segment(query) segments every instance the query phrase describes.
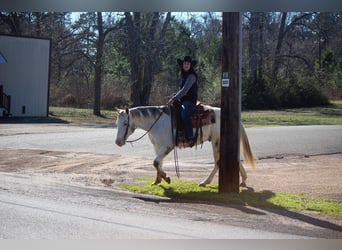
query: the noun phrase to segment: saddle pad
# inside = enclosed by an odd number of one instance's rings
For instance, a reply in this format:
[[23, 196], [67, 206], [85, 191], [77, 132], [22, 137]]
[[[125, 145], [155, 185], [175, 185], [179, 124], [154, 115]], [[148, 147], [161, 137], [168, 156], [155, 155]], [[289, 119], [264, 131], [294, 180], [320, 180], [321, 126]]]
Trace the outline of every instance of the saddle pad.
[[196, 108], [195, 112], [191, 115], [192, 123], [193, 124], [193, 128], [200, 128], [203, 126], [215, 123], [216, 122], [215, 117], [215, 112], [212, 110], [203, 110], [205, 109], [199, 110]]

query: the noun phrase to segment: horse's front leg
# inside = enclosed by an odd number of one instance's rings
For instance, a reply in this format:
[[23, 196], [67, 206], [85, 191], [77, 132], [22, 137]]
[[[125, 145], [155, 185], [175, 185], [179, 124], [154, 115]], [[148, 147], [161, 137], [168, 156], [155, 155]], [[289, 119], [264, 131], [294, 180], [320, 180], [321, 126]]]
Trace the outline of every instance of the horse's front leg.
[[170, 151], [171, 153], [172, 147], [162, 146], [157, 150], [155, 147], [157, 155], [155, 159], [154, 160], [153, 164], [157, 171], [157, 176], [155, 181], [152, 185], [156, 185], [160, 183], [163, 178], [167, 183], [169, 183], [171, 182], [170, 176], [169, 178], [166, 173], [163, 171], [162, 166], [163, 159], [167, 156]]

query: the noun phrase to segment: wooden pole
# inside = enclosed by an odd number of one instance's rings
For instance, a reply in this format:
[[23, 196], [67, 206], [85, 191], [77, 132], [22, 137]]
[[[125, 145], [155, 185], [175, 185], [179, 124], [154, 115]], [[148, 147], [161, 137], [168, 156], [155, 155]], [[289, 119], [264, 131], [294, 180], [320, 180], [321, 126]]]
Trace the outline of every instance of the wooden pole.
[[222, 57], [222, 76], [221, 99], [221, 113], [220, 156], [219, 179], [219, 193], [239, 193], [239, 168], [240, 154], [239, 150], [241, 99], [241, 66], [241, 17], [239, 12], [223, 12], [222, 25], [223, 52]]

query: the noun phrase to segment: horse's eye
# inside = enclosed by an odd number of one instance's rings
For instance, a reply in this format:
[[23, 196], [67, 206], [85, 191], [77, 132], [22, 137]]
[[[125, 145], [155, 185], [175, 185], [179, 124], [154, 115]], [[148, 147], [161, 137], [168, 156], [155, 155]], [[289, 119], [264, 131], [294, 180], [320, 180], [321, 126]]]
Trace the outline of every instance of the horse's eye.
[[128, 122], [124, 122], [123, 124], [124, 126], [128, 126]]

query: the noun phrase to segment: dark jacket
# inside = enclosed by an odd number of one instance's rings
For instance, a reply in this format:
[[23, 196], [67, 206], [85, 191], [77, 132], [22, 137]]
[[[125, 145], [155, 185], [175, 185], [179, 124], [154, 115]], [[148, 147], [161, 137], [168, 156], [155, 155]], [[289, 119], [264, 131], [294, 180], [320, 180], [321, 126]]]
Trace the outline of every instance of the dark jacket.
[[182, 82], [180, 88], [181, 89], [183, 88], [186, 83], [187, 80], [190, 75], [191, 75], [195, 76], [196, 79], [194, 83], [193, 83], [191, 87], [185, 95], [180, 98], [181, 102], [186, 101], [190, 101], [194, 103], [196, 103], [198, 98], [198, 90], [197, 77], [195, 73], [191, 71], [186, 73], [183, 76]]

